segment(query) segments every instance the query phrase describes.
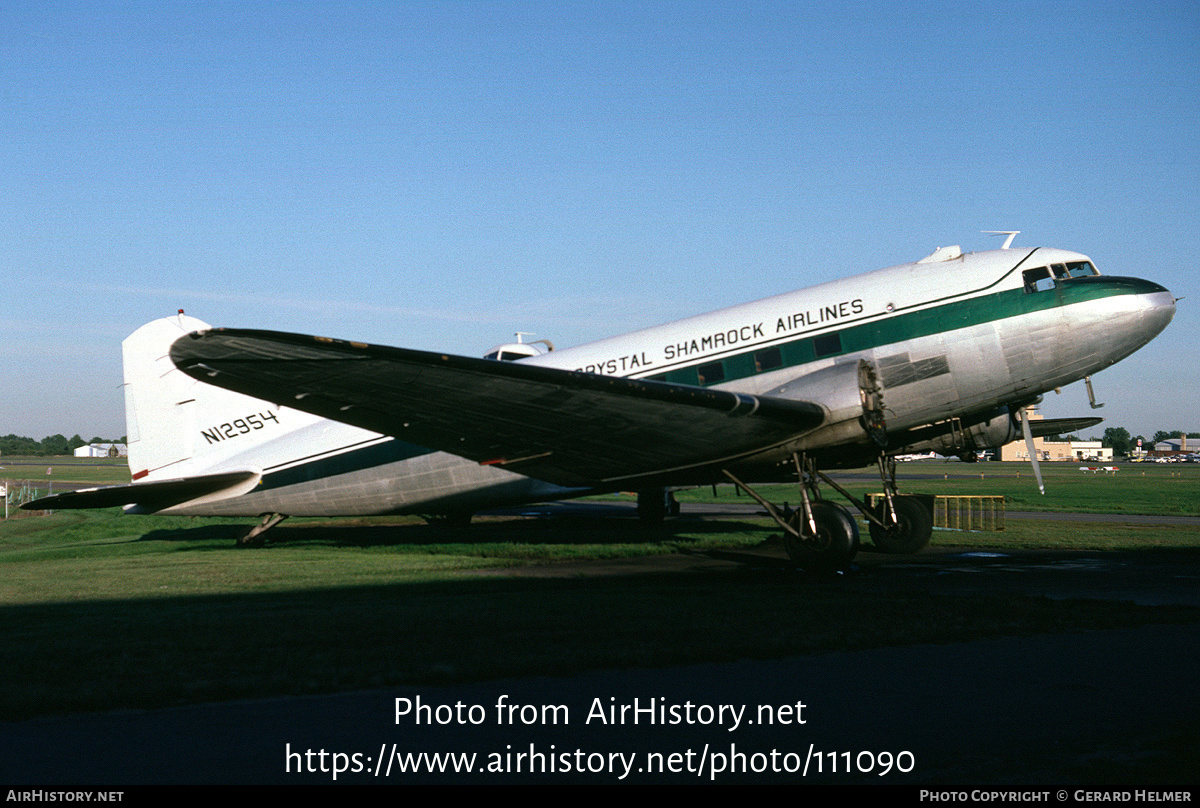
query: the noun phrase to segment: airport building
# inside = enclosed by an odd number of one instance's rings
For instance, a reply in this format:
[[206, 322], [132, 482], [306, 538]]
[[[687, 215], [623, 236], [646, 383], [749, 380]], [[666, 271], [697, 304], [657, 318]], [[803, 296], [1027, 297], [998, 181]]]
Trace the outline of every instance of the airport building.
[[[1114, 457], [1112, 448], [1102, 446], [1101, 441], [1052, 441], [1039, 438], [1034, 438], [1035, 450], [1042, 461], [1095, 462], [1113, 462]], [[1002, 447], [1000, 460], [1028, 460], [1029, 456], [1023, 439]]]
[[[1114, 462], [1113, 449], [1103, 446], [1100, 440], [1057, 441], [1039, 437], [1034, 437], [1033, 442], [1039, 460], [1048, 461], [1087, 462]], [[1024, 439], [1020, 438], [1004, 446], [999, 450], [997, 460], [1016, 460], [1029, 461], [1029, 455]], [[1041, 420], [1043, 416], [1034, 410], [1031, 414], [1031, 421]]]
[[127, 456], [127, 445], [116, 443], [100, 443], [96, 444], [91, 444], [77, 448], [74, 452], [74, 456], [79, 457], [122, 457]]
[[1173, 438], [1154, 444], [1153, 451], [1157, 453], [1187, 453], [1200, 451], [1200, 440], [1194, 439], [1188, 440], [1187, 437]]
[[1194, 462], [1200, 458], [1200, 439], [1188, 438], [1181, 434], [1179, 438], [1172, 438], [1156, 443], [1148, 453], [1148, 457], [1158, 460]]

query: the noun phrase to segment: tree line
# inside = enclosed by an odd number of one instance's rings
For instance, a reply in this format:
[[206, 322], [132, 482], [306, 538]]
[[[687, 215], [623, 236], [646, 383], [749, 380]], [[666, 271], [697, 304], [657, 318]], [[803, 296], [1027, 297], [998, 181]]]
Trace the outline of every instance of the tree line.
[[70, 438], [58, 434], [45, 437], [40, 441], [10, 434], [0, 438], [0, 455], [21, 455], [42, 456], [73, 455], [76, 448], [95, 443], [126, 443], [126, 437], [106, 438], [96, 437], [86, 440], [77, 434]]
[[[76, 448], [95, 443], [126, 443], [126, 437], [114, 438], [95, 437], [85, 441], [78, 433], [69, 439], [60, 434], [45, 437], [40, 441], [10, 434], [0, 438], [0, 455], [25, 455], [40, 456], [73, 455]], [[1148, 437], [1140, 435], [1133, 436], [1124, 427], [1110, 427], [1105, 430], [1101, 439], [1104, 446], [1113, 449], [1115, 455], [1127, 455], [1138, 446], [1139, 439], [1143, 450], [1150, 451], [1156, 443], [1179, 437], [1182, 430], [1168, 431], [1161, 430]], [[1200, 432], [1188, 432], [1185, 436], [1189, 441], [1195, 439], [1200, 448]], [[1076, 434], [1058, 438], [1064, 440], [1082, 440]]]

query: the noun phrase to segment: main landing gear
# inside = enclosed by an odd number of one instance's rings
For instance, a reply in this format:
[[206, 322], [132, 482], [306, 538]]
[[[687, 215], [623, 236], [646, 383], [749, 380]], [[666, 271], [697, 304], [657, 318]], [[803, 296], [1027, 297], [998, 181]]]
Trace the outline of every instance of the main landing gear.
[[868, 521], [870, 535], [877, 549], [890, 553], [916, 553], [928, 543], [932, 530], [932, 516], [917, 498], [900, 495], [896, 487], [894, 459], [880, 454], [879, 467], [885, 494], [882, 501], [873, 508], [862, 502], [817, 469], [814, 461], [802, 453], [794, 453], [793, 457], [801, 489], [801, 508], [793, 512], [782, 512], [727, 470], [723, 470], [725, 476], [763, 505], [784, 531], [784, 544], [790, 558], [800, 566], [813, 571], [835, 571], [845, 569], [858, 551], [860, 542], [857, 522], [848, 509], [821, 497], [817, 481], [823, 481], [847, 498]]
[[864, 511], [869, 521], [869, 532], [873, 542], [878, 550], [885, 553], [906, 554], [916, 554], [928, 544], [932, 531], [932, 513], [916, 498], [899, 495], [895, 478], [895, 458], [881, 455], [878, 462], [884, 489], [884, 500], [870, 513]]

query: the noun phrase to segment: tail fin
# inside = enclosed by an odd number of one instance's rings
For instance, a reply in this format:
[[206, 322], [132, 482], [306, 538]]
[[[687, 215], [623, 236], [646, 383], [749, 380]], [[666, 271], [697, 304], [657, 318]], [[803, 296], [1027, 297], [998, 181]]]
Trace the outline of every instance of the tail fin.
[[[146, 323], [122, 342], [129, 464], [133, 481], [176, 478], [246, 467], [246, 463], [233, 460], [262, 441], [250, 439], [250, 435], [269, 439], [280, 435], [280, 406], [198, 382], [179, 371], [170, 360], [169, 349], [174, 341], [189, 333], [210, 328], [205, 322], [182, 314]], [[309, 421], [310, 415], [288, 412]]]

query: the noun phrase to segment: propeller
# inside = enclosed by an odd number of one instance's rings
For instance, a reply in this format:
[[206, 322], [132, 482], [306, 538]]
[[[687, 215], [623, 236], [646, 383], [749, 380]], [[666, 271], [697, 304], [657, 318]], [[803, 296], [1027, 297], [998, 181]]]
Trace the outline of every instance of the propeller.
[[1040, 469], [1040, 463], [1036, 453], [1031, 430], [1027, 408], [1021, 408], [1018, 412], [1021, 421], [1023, 433], [1028, 453], [1032, 464], [1035, 477], [1041, 494], [1044, 495], [1045, 490]]

